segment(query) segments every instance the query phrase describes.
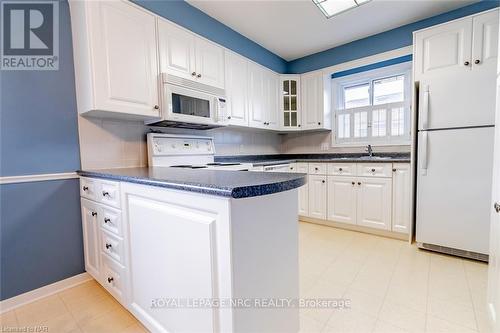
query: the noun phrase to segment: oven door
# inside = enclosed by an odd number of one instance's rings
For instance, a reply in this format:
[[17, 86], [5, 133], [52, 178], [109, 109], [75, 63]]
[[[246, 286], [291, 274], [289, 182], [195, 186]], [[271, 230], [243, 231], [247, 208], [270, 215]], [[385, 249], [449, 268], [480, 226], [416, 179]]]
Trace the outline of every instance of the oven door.
[[215, 96], [205, 93], [169, 84], [164, 84], [165, 94], [166, 111], [165, 120], [191, 123], [198, 124], [203, 124], [214, 125], [217, 121], [217, 99]]

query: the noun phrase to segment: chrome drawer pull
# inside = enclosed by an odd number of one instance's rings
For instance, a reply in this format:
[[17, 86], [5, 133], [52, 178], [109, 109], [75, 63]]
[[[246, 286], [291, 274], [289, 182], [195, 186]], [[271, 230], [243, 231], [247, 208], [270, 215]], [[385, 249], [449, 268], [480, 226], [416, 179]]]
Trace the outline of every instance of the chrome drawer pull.
[[105, 247], [106, 245], [106, 249], [108, 249], [112, 248], [112, 245], [108, 243], [106, 243]]
[[109, 193], [110, 192], [104, 191], [102, 193], [103, 196], [110, 196]]
[[108, 277], [107, 279], [108, 283], [110, 283], [115, 280], [114, 279], [113, 277]]
[[111, 222], [110, 218], [104, 218], [104, 223], [106, 223]]

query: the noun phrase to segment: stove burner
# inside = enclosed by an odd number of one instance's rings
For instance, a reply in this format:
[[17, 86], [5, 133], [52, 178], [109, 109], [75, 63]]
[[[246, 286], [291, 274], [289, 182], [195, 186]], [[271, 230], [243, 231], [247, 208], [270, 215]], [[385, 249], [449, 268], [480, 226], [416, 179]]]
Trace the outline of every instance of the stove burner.
[[179, 168], [183, 168], [198, 169], [207, 168], [207, 166], [197, 165], [174, 165], [170, 167]]
[[241, 163], [233, 162], [214, 162], [212, 163], [207, 163], [207, 166], [230, 166], [241, 165]]

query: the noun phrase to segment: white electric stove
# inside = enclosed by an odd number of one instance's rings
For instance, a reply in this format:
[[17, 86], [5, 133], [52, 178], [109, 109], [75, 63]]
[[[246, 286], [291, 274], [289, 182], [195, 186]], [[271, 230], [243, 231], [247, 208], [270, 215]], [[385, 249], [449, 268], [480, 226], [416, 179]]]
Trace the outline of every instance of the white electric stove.
[[248, 171], [252, 169], [252, 164], [246, 163], [228, 163], [214, 162], [215, 148], [213, 138], [197, 136], [156, 133], [147, 133], [148, 162], [150, 167], [168, 167], [177, 168], [200, 169], [230, 170], [235, 171]]

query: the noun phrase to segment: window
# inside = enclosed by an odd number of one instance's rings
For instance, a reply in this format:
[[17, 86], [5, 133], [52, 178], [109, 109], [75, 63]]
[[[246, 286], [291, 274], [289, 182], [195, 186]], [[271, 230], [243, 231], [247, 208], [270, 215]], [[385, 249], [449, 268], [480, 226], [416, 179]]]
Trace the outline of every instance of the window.
[[333, 79], [334, 113], [334, 145], [396, 144], [410, 144], [410, 77], [411, 63], [403, 63], [374, 70]]

